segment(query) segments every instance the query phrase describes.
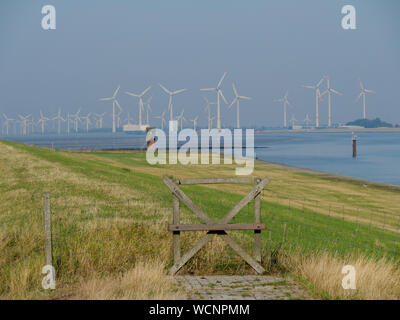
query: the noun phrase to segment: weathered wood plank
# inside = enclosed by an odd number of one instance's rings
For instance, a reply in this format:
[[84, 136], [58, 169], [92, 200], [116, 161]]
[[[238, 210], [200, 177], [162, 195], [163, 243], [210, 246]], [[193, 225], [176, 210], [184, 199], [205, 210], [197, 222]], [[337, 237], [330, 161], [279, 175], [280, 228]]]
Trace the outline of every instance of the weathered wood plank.
[[170, 224], [168, 227], [168, 231], [174, 231], [172, 232], [181, 231], [203, 231], [234, 230], [266, 230], [266, 225], [262, 223], [233, 223], [231, 224]]
[[213, 236], [213, 234], [206, 234], [206, 235], [196, 242], [196, 244], [187, 252], [182, 256], [180, 260], [171, 267], [169, 271], [169, 274], [173, 275], [177, 273], [187, 261], [193, 257]]
[[269, 183], [269, 178], [265, 178], [262, 180], [256, 185], [253, 188], [243, 199], [232, 208], [224, 218], [219, 221], [219, 223], [228, 223], [240, 210], [263, 190], [265, 186]]
[[247, 223], [225, 224], [219, 224], [178, 224], [177, 225], [173, 224], [168, 225], [168, 231], [212, 231], [233, 230], [265, 230], [266, 226], [265, 223]]
[[234, 183], [243, 184], [253, 184], [255, 179], [251, 177], [232, 177], [230, 178], [196, 178], [180, 179], [179, 178], [178, 183], [182, 185], [201, 184], [236, 184]]
[[50, 202], [50, 198], [49, 193], [44, 193], [43, 197], [44, 205], [44, 222], [45, 244], [45, 255], [46, 265], [52, 265], [52, 244], [51, 223], [51, 217]]
[[171, 192], [177, 196], [180, 201], [181, 201], [201, 219], [207, 224], [211, 224], [215, 222], [205, 214], [197, 205], [193, 203], [191, 199], [186, 196], [183, 192], [169, 177], [165, 176], [164, 175], [163, 181], [166, 185], [171, 191]]
[[257, 273], [261, 274], [265, 272], [265, 269], [254, 259], [240, 246], [227, 234], [225, 233], [220, 235], [225, 242], [240, 256], [252, 267], [256, 270]]
[[[180, 231], [174, 231], [173, 234], [173, 249], [174, 263], [177, 263], [180, 259]], [[180, 213], [179, 200], [174, 194], [172, 195], [173, 199], [173, 224], [179, 224], [180, 222]]]

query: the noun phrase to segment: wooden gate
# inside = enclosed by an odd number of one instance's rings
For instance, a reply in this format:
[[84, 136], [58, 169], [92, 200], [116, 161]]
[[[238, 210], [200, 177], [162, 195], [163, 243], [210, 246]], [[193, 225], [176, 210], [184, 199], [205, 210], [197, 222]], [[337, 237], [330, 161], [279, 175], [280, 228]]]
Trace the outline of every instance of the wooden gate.
[[[259, 273], [263, 273], [265, 271], [261, 264], [261, 230], [265, 230], [265, 224], [261, 222], [261, 192], [269, 182], [268, 178], [263, 179], [246, 177], [221, 178], [179, 179], [173, 180], [166, 176], [162, 180], [171, 191], [173, 198], [173, 223], [168, 226], [168, 230], [173, 232], [173, 246], [174, 264], [169, 271], [172, 275], [177, 273], [181, 267], [199, 251], [215, 234], [219, 236], [240, 256]], [[241, 200], [220, 220], [217, 223], [201, 210], [179, 187], [179, 185], [206, 184], [236, 184], [239, 183], [253, 183], [255, 187]], [[254, 230], [254, 258], [250, 255], [225, 232], [228, 230]], [[180, 241], [180, 231], [207, 231], [207, 234], [197, 241], [191, 249], [181, 256]], [[246, 205], [254, 198], [254, 215], [255, 219], [254, 223], [229, 223], [234, 216]], [[180, 210], [179, 208], [180, 200], [196, 215], [205, 223], [202, 224], [180, 224]]]

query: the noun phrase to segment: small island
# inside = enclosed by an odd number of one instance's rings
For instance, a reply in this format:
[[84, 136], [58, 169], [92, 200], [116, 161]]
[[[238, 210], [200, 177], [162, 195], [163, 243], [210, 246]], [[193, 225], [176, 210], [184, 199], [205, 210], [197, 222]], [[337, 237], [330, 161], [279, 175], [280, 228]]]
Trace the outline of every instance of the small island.
[[350, 122], [346, 123], [347, 126], [358, 126], [366, 128], [374, 128], [389, 127], [387, 128], [399, 127], [399, 125], [395, 125], [395, 127], [393, 124], [383, 121], [379, 118], [375, 118], [377, 119], [360, 119]]

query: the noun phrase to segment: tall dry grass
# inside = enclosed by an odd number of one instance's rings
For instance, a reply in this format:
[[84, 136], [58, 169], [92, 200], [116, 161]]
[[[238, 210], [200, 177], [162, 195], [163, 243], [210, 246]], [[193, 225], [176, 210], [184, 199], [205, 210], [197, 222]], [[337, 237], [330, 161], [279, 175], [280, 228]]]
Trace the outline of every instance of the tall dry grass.
[[[339, 299], [386, 300], [400, 299], [400, 269], [390, 260], [383, 258], [376, 260], [363, 256], [355, 256], [341, 257], [323, 252], [306, 255], [293, 253], [287, 254], [281, 254], [278, 258], [279, 262], [293, 274], [311, 284], [317, 294], [322, 298]], [[345, 290], [342, 286], [342, 280], [345, 275], [341, 273], [342, 269], [344, 265], [350, 265], [354, 266], [356, 273], [356, 290], [350, 289]]]
[[134, 268], [116, 277], [110, 277], [102, 279], [96, 278], [85, 282], [77, 290], [77, 295], [72, 298], [75, 299], [106, 300], [121, 299], [133, 299], [137, 300], [152, 299], [185, 299], [184, 295], [178, 291], [171, 277], [166, 275], [164, 264], [159, 261], [144, 261], [137, 262]]

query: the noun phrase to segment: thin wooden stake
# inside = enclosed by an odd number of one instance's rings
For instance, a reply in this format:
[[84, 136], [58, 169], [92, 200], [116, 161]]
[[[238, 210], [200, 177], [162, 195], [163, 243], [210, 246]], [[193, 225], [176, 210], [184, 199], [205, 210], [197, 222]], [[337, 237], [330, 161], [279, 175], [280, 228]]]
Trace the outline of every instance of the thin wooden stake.
[[[173, 234], [173, 248], [174, 264], [176, 264], [180, 259], [180, 231], [174, 231]], [[173, 193], [173, 224], [180, 224], [180, 207], [179, 200]]]
[[43, 197], [44, 203], [44, 221], [45, 243], [45, 251], [46, 265], [52, 265], [52, 244], [51, 223], [51, 219], [50, 202], [50, 198], [49, 193], [44, 193]]

